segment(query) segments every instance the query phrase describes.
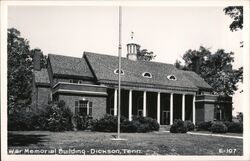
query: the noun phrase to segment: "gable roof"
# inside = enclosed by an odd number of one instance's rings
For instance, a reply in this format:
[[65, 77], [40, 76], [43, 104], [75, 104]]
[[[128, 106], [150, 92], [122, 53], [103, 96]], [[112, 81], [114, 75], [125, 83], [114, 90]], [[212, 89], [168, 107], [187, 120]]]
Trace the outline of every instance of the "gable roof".
[[207, 82], [203, 80], [205, 79], [203, 79], [196, 73], [192, 71], [182, 71], [185, 76], [195, 85], [199, 88], [208, 90], [212, 90], [212, 87], [207, 83], [205, 83]]
[[80, 58], [73, 57], [67, 56], [56, 55], [52, 54], [48, 54], [48, 56], [51, 66], [53, 75], [70, 76], [93, 78], [95, 78], [94, 77], [87, 63], [84, 59]]
[[[183, 88], [188, 88], [194, 90], [198, 90], [198, 87], [187, 78], [183, 73], [183, 72], [177, 69], [171, 64], [160, 63], [156, 62], [142, 61], [133, 61], [126, 58], [122, 58], [122, 65], [121, 69], [124, 71], [124, 75], [121, 76], [121, 82], [127, 82], [135, 84], [144, 84], [145, 87], [160, 86], [176, 87]], [[84, 56], [89, 63], [98, 80], [102, 83], [117, 82], [118, 78], [118, 74], [114, 74], [114, 70], [118, 68], [118, 57], [108, 55], [92, 53], [88, 52], [84, 52]], [[141, 75], [145, 72], [148, 72], [152, 74], [152, 78], [146, 78]], [[169, 75], [174, 75], [177, 79], [176, 81], [167, 79]]]
[[47, 69], [43, 69], [45, 68], [42, 69], [39, 71], [34, 70], [34, 80], [36, 84], [49, 84], [50, 83], [48, 74]]

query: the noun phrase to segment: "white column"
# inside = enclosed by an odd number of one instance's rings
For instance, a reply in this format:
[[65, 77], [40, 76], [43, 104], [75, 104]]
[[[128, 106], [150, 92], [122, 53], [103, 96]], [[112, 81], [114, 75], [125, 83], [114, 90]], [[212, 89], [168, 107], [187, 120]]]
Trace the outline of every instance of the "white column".
[[158, 92], [157, 97], [157, 121], [160, 125], [160, 92]]
[[173, 123], [173, 93], [171, 93], [170, 96], [170, 125], [174, 124]]
[[195, 111], [195, 94], [193, 97], [193, 122], [195, 125], [195, 120], [196, 120], [195, 116], [196, 112]]
[[117, 89], [114, 89], [114, 116], [117, 116]]
[[182, 97], [182, 120], [185, 121], [185, 94], [183, 94]]
[[143, 94], [143, 117], [146, 117], [146, 91], [144, 91]]
[[132, 121], [132, 90], [129, 90], [129, 121]]

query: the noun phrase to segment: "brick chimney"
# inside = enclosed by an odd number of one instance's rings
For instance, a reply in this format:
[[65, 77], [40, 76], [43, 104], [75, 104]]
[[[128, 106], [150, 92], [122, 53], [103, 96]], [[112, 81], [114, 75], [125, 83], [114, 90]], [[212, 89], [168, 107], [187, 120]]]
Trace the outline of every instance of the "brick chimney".
[[202, 61], [200, 57], [196, 56], [193, 58], [193, 64], [194, 62], [193, 67], [193, 71], [197, 73], [197, 75], [200, 71], [200, 67], [202, 63]]
[[41, 70], [41, 60], [42, 54], [40, 50], [34, 49], [34, 51], [33, 64], [34, 70], [39, 71]]

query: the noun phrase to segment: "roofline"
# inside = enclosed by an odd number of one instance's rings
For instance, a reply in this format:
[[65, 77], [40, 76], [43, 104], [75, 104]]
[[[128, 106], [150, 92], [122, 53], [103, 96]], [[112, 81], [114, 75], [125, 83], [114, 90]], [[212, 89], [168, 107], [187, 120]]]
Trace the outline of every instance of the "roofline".
[[[148, 88], [163, 89], [177, 90], [175, 89], [178, 88], [180, 90], [184, 89], [182, 90], [185, 91], [192, 91], [197, 92], [199, 88], [187, 87], [174, 86], [170, 86], [158, 84], [153, 84], [143, 83], [139, 83], [131, 82], [121, 81], [122, 84], [120, 85], [124, 85], [136, 87], [136, 86], [139, 87], [143, 87], [142, 84], [144, 85]], [[98, 82], [105, 84], [111, 84], [116, 85], [119, 84], [115, 81], [105, 80], [107, 81], [103, 80], [101, 80]], [[148, 85], [151, 85], [151, 87], [148, 87]]]

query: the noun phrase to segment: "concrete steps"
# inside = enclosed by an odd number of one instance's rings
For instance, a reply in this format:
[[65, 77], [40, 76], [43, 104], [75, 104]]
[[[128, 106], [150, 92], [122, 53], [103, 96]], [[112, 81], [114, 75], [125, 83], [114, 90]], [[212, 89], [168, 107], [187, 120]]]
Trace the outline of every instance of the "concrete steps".
[[170, 127], [172, 126], [169, 125], [160, 125], [160, 127], [159, 131], [170, 131]]

